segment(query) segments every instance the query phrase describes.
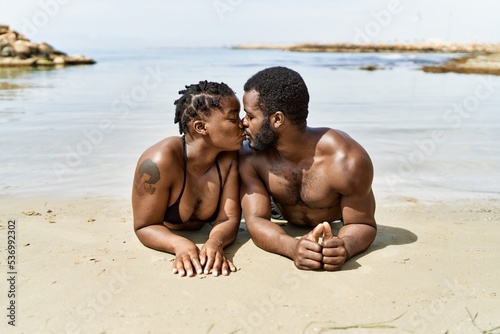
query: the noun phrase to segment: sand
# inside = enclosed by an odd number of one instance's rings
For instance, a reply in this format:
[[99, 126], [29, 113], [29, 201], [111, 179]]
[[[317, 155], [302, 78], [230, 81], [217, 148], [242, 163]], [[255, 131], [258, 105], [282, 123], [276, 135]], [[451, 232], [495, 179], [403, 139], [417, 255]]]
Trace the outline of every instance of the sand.
[[[500, 201], [496, 199], [427, 203], [409, 198], [378, 199], [377, 219], [379, 226], [377, 238], [368, 251], [351, 259], [340, 272], [309, 272], [297, 270], [289, 259], [262, 251], [251, 242], [243, 221], [237, 241], [226, 251], [240, 270], [227, 277], [199, 276], [185, 279], [171, 273], [172, 255], [145, 248], [137, 239], [132, 228], [132, 214], [129, 200], [105, 197], [67, 199], [22, 197], [1, 197], [0, 237], [3, 275], [0, 296], [3, 312], [0, 333], [332, 333], [340, 331], [351, 333], [474, 333], [500, 326]], [[15, 327], [8, 325], [7, 270], [5, 266], [8, 224], [8, 219], [16, 219], [17, 273]], [[209, 226], [199, 233], [185, 233], [201, 245], [209, 232]], [[305, 234], [302, 229], [285, 227], [294, 235]], [[470, 319], [476, 315], [474, 324]]]

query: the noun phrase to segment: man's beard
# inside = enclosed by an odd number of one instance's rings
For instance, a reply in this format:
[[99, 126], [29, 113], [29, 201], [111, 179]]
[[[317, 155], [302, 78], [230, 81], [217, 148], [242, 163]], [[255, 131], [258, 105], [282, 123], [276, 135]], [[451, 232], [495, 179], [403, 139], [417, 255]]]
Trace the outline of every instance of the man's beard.
[[260, 129], [254, 136], [253, 141], [249, 140], [249, 147], [256, 151], [263, 151], [268, 149], [275, 148], [278, 141], [279, 137], [278, 133], [273, 130], [270, 125], [268, 121], [264, 121]]

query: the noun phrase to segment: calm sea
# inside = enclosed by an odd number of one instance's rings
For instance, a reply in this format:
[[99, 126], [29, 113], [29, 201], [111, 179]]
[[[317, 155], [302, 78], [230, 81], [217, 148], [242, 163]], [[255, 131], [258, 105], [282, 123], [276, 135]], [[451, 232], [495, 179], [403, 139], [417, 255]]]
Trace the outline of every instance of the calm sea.
[[[428, 200], [463, 198], [500, 198], [500, 77], [475, 75], [443, 74], [428, 74], [418, 70], [422, 65], [440, 62], [454, 55], [412, 54], [369, 54], [295, 53], [272, 50], [186, 49], [151, 49], [136, 51], [98, 51], [86, 55], [97, 60], [97, 65], [40, 70], [16, 69], [0, 69], [0, 188], [3, 195], [82, 196], [106, 195], [129, 197], [135, 164], [140, 154], [148, 147], [165, 137], [179, 134], [173, 122], [174, 110], [173, 102], [184, 85], [204, 80], [227, 82], [241, 99], [243, 83], [254, 73], [266, 67], [280, 65], [296, 69], [304, 78], [311, 94], [309, 125], [331, 127], [345, 131], [364, 146], [372, 158], [375, 168], [374, 189], [379, 200], [402, 196]], [[374, 65], [384, 68], [376, 71], [359, 70], [361, 66]]]

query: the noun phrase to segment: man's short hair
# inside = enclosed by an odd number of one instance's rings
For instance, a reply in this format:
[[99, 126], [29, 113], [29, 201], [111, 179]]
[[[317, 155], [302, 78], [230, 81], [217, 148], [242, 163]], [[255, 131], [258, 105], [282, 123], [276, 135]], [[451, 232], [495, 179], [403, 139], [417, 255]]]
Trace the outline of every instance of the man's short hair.
[[288, 68], [279, 66], [265, 69], [257, 73], [247, 80], [244, 86], [244, 92], [254, 90], [259, 93], [259, 106], [265, 115], [269, 116], [277, 111], [281, 111], [289, 121], [300, 129], [305, 128], [308, 114], [309, 93], [306, 85], [299, 73]]

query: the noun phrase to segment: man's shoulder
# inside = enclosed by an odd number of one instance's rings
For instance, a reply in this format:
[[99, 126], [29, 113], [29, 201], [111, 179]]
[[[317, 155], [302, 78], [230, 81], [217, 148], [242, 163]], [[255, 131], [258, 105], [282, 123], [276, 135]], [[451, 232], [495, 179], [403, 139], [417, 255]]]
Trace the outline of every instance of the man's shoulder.
[[326, 151], [325, 155], [329, 157], [328, 161], [330, 162], [333, 169], [339, 175], [343, 176], [337, 180], [341, 183], [337, 184], [343, 193], [349, 193], [359, 188], [365, 188], [370, 186], [373, 178], [373, 165], [368, 153], [358, 142], [345, 132], [331, 129], [331, 131], [328, 131], [322, 139], [321, 149]]
[[343, 175], [342, 179], [348, 183], [355, 181], [362, 175], [372, 175], [373, 171], [372, 163], [368, 153], [356, 140], [346, 133], [340, 130], [332, 129], [328, 129], [321, 138], [318, 143], [317, 152], [330, 167], [337, 173]]
[[368, 154], [361, 144], [354, 139], [350, 135], [343, 131], [335, 129], [327, 129], [322, 136], [318, 143], [320, 149], [330, 154], [335, 155], [341, 156], [347, 158], [356, 158], [369, 155]]

